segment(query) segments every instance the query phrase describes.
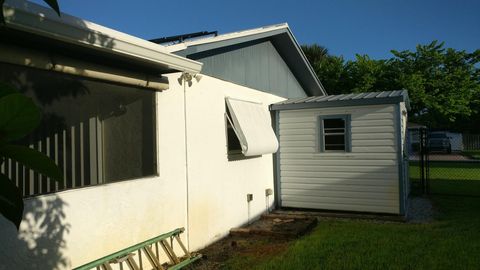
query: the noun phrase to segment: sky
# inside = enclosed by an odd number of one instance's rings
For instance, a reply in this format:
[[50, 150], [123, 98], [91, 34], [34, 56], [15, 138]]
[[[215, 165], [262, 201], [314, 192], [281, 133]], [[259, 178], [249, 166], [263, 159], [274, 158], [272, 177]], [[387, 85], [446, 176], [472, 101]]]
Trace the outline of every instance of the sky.
[[[69, 14], [145, 39], [149, 39], [201, 31], [218, 31], [220, 34], [286, 22], [300, 44], [318, 44], [324, 46], [334, 55], [342, 55], [346, 60], [354, 59], [356, 54], [368, 54], [371, 58], [380, 59], [392, 57], [390, 50], [414, 50], [417, 44], [427, 44], [434, 40], [444, 41], [446, 46], [470, 52], [480, 48], [480, 0], [339, 0], [335, 0], [255, 1], [246, 0], [242, 1], [192, 1], [188, 0], [172, 1], [150, 0], [139, 1], [111, 0], [58, 0], [61, 10]], [[40, 0], [33, 1], [42, 4]]]

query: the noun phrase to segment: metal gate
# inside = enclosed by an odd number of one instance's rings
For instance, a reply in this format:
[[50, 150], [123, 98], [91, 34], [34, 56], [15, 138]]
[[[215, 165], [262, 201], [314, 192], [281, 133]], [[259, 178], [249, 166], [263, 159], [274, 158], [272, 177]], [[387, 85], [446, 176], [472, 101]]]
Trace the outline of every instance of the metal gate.
[[411, 186], [411, 190], [412, 194], [416, 195], [423, 194], [428, 194], [430, 189], [429, 180], [429, 166], [428, 143], [428, 131], [426, 127], [418, 127], [414, 129], [409, 129], [408, 135], [409, 147], [409, 151], [410, 153], [409, 158], [409, 162]]

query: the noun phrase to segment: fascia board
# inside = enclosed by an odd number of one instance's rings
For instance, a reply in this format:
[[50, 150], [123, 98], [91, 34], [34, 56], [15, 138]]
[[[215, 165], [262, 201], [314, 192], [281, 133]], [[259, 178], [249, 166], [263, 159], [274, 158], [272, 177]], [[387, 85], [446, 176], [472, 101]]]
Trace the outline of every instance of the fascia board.
[[157, 65], [165, 68], [192, 73], [199, 73], [202, 67], [202, 63], [169, 53], [163, 46], [105, 27], [84, 20], [64, 13], [60, 17], [52, 10], [32, 3], [21, 1], [12, 1], [10, 0], [5, 2], [4, 9], [5, 21], [8, 28], [35, 34], [70, 44], [78, 45], [111, 54], [128, 57]]
[[349, 100], [339, 100], [319, 102], [307, 102], [291, 104], [274, 104], [270, 105], [270, 111], [281, 110], [294, 110], [303, 109], [326, 108], [335, 107], [358, 106], [374, 105], [391, 104], [397, 104], [404, 101], [403, 96], [398, 96], [394, 97], [374, 98], [365, 99]]
[[167, 51], [171, 52], [175, 52], [179, 51], [184, 50], [191, 46], [195, 46], [206, 45], [206, 44], [222, 42], [221, 44], [224, 46], [224, 41], [233, 40], [237, 40], [233, 43], [238, 43], [237, 39], [241, 38], [243, 40], [251, 40], [247, 37], [251, 36], [255, 36], [254, 40], [255, 39], [259, 39], [257, 35], [267, 33], [266, 36], [275, 35], [275, 31], [281, 30], [282, 33], [288, 28], [288, 24], [284, 23], [278, 25], [259, 28], [242, 31], [230, 33], [225, 34], [214, 37], [202, 38], [190, 41], [183, 42], [178, 44], [167, 46], [165, 47]]
[[308, 60], [302, 49], [289, 27], [287, 27], [288, 34], [290, 38], [295, 45], [297, 51], [307, 67], [310, 74], [314, 79], [316, 84], [317, 84], [323, 95], [328, 95], [325, 89], [320, 81], [317, 76], [316, 73], [311, 65]]

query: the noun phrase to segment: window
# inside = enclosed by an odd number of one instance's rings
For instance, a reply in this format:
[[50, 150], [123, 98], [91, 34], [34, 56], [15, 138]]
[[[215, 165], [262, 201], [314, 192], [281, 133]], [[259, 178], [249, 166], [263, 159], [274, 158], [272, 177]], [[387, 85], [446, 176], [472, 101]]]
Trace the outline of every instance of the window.
[[242, 155], [242, 150], [240, 142], [236, 134], [232, 124], [232, 118], [228, 108], [227, 106], [226, 110], [226, 114], [227, 140], [227, 146], [228, 154], [229, 156], [236, 155]]
[[226, 111], [227, 132], [228, 150], [229, 154], [240, 154], [246, 157], [250, 157], [259, 156], [276, 152], [278, 148], [278, 141], [272, 128], [270, 115], [267, 107], [260, 103], [240, 100], [232, 98], [226, 98], [226, 102], [227, 106]]
[[95, 185], [142, 177], [156, 174], [155, 122], [154, 91], [122, 86], [104, 82], [94, 81], [59, 73], [0, 63], [0, 80], [14, 85], [26, 95], [32, 97], [43, 113], [42, 123], [29, 137], [17, 142], [34, 148], [46, 154], [57, 163], [64, 173], [64, 183], [60, 185], [26, 168], [12, 160], [5, 161], [0, 170], [9, 176], [22, 191], [24, 196], [30, 196], [48, 193], [66, 189]]
[[337, 115], [335, 116], [320, 116], [319, 119], [320, 139], [319, 148], [320, 152], [351, 152], [350, 120], [350, 115]]

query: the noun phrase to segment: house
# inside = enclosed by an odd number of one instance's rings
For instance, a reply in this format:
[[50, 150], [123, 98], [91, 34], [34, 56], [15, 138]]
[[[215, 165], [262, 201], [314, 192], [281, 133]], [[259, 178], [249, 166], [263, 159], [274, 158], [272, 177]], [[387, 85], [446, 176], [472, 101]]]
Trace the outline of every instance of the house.
[[231, 228], [244, 224], [260, 215], [273, 206], [275, 198], [268, 191], [274, 189], [274, 165], [272, 153], [277, 151], [278, 141], [273, 131], [269, 105], [291, 98], [326, 94], [286, 24], [189, 41], [168, 46], [159, 45], [65, 14], [59, 18], [52, 10], [27, 2], [7, 1], [4, 11], [7, 25], [1, 29], [0, 79], [14, 85], [38, 104], [44, 114], [42, 125], [30, 136], [21, 142], [50, 156], [64, 171], [65, 183], [55, 183], [11, 160], [4, 162], [0, 170], [14, 180], [25, 196], [24, 218], [17, 233], [13, 225], [1, 217], [0, 269], [32, 268], [37, 269], [70, 269], [176, 228], [185, 227], [184, 240], [189, 250], [197, 250], [227, 235]]
[[[165, 44], [156, 44], [65, 14], [60, 18], [51, 10], [28, 2], [6, 1], [6, 27], [0, 29], [0, 80], [9, 82], [34, 99], [44, 114], [42, 125], [30, 136], [21, 142], [48, 155], [63, 169], [65, 183], [55, 183], [11, 160], [4, 162], [0, 169], [16, 183], [25, 197], [25, 214], [18, 235], [13, 225], [1, 218], [0, 269], [16, 269], [22, 266], [39, 269], [70, 269], [176, 228], [185, 227], [183, 240], [189, 250], [197, 250], [227, 235], [231, 228], [247, 223], [274, 206], [274, 199], [281, 206], [403, 214], [407, 187], [403, 187], [402, 166], [406, 100], [404, 91], [378, 95], [380, 103], [371, 104], [370, 95], [358, 103], [353, 96], [339, 97], [329, 95], [327, 100], [349, 98], [348, 106], [341, 102], [328, 103], [336, 106], [324, 107], [326, 93], [286, 23], [222, 35], [206, 36]], [[387, 206], [356, 208], [341, 207], [344, 196], [333, 196], [334, 204], [320, 203], [297, 205], [288, 202], [283, 164], [300, 171], [320, 160], [319, 166], [330, 171], [365, 166], [361, 171], [373, 168], [368, 162], [375, 159], [379, 162], [375, 168], [393, 177], [378, 185], [367, 179], [350, 192], [360, 194], [366, 189], [384, 190], [391, 188], [390, 192], [364, 192], [365, 196], [393, 196]], [[326, 122], [317, 121], [328, 118], [352, 127], [351, 133], [343, 126], [345, 140], [341, 150], [302, 144], [326, 141]], [[289, 146], [315, 149], [308, 153], [296, 154], [299, 159], [289, 160]], [[360, 125], [367, 126], [375, 122], [368, 134], [357, 134], [355, 128]], [[350, 174], [337, 191], [348, 189], [347, 182], [359, 174]], [[294, 125], [309, 125], [308, 130], [319, 134], [300, 134], [305, 130]], [[359, 136], [374, 136], [378, 141], [360, 141]], [[379, 151], [367, 153], [370, 146]], [[283, 136], [298, 133], [296, 138]], [[307, 137], [311, 141], [297, 141]]]
[[276, 115], [276, 127], [281, 149], [276, 154], [277, 158], [276, 197], [279, 206], [284, 207], [306, 208], [392, 214], [406, 216], [409, 192], [408, 169], [408, 147], [406, 143], [407, 110], [409, 106], [407, 90], [336, 95], [291, 99], [277, 103], [270, 106]]

